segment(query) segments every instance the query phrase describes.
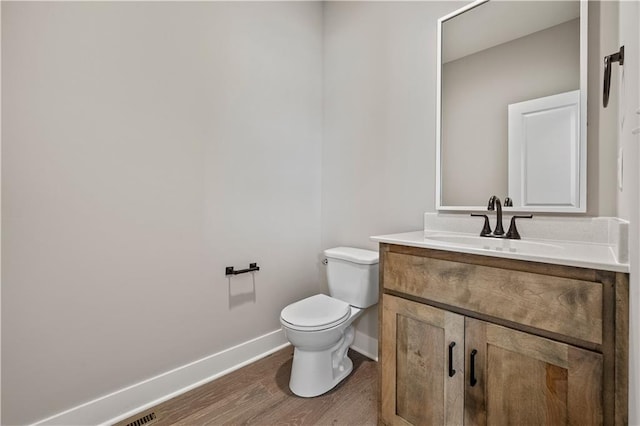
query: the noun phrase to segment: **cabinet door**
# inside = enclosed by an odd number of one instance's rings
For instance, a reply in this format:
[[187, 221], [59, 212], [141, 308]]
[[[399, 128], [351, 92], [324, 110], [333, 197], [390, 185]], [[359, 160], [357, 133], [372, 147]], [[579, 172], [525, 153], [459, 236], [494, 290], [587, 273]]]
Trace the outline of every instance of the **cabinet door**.
[[[465, 350], [467, 367], [464, 421], [465, 425], [597, 425], [603, 423], [602, 404], [603, 399], [602, 386], [602, 355], [558, 342], [477, 320], [466, 318]], [[472, 369], [476, 380], [472, 386]]]
[[382, 301], [383, 305], [381, 339], [381, 410], [382, 422], [389, 425], [400, 424], [429, 425], [461, 425], [463, 418], [464, 388], [464, 316], [389, 295], [384, 294]]

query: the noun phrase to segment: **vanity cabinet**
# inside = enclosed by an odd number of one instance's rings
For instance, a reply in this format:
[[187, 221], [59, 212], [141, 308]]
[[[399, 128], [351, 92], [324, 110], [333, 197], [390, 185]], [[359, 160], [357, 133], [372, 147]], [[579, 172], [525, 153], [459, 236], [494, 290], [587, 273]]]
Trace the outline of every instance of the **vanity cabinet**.
[[381, 301], [380, 306], [380, 406], [379, 419], [382, 424], [466, 425], [535, 424], [626, 424], [627, 413], [628, 275], [620, 273], [381, 243], [380, 248]]

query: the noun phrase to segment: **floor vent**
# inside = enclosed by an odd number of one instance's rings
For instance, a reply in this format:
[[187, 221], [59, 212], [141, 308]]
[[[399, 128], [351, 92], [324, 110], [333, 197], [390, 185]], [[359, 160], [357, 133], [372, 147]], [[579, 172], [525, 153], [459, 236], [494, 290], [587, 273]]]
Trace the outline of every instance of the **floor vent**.
[[153, 424], [158, 421], [158, 415], [152, 410], [148, 410], [138, 414], [134, 417], [130, 417], [122, 422], [117, 423], [113, 426], [149, 426]]
[[156, 418], [156, 413], [152, 412], [144, 416], [143, 416], [127, 424], [127, 426], [140, 426], [147, 425], [153, 423], [155, 423], [157, 416]]

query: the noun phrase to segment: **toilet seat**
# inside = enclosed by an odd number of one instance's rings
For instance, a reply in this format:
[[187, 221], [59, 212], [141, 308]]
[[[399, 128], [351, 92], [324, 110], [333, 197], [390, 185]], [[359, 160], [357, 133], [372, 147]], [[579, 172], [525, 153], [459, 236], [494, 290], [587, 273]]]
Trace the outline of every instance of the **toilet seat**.
[[323, 294], [319, 294], [304, 299], [294, 303], [284, 308], [281, 313], [281, 319], [284, 325], [292, 329], [302, 331], [315, 331], [324, 330], [339, 325], [348, 319], [351, 313], [351, 309], [350, 305], [343, 301], [328, 296]]

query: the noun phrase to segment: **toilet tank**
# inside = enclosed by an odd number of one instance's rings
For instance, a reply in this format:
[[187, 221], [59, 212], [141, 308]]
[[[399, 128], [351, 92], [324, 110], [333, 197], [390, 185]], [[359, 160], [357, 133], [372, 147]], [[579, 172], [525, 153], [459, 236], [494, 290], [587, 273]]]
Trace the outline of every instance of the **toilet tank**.
[[327, 260], [327, 277], [330, 296], [342, 300], [355, 307], [364, 308], [374, 305], [378, 302], [378, 252], [369, 250], [347, 247], [339, 247], [325, 250], [324, 254]]

